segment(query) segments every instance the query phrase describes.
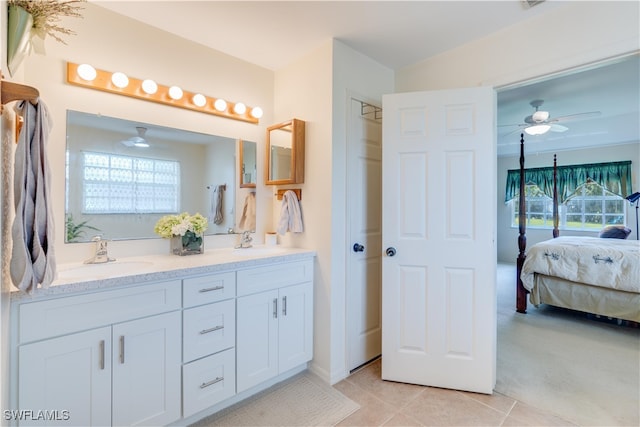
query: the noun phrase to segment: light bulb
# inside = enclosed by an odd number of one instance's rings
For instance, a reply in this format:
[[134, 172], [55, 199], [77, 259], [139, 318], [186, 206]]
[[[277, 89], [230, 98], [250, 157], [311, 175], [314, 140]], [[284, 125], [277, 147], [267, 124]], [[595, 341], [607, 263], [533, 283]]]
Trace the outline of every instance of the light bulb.
[[193, 96], [192, 99], [193, 104], [199, 107], [202, 107], [206, 105], [206, 97], [203, 95], [198, 93]]
[[181, 88], [177, 86], [171, 86], [169, 90], [169, 97], [175, 100], [178, 100], [182, 98], [183, 94], [183, 92]]
[[158, 86], [155, 81], [149, 79], [145, 79], [142, 83], [142, 90], [146, 93], [150, 95], [154, 94], [158, 91]]
[[82, 64], [77, 67], [77, 73], [79, 77], [86, 81], [92, 81], [97, 77], [97, 73], [96, 69], [92, 66], [88, 64]]
[[119, 88], [123, 88], [127, 87], [129, 83], [129, 79], [128, 78], [124, 73], [120, 72], [116, 72], [112, 74], [111, 80], [114, 85]]
[[233, 108], [234, 112], [237, 114], [244, 114], [246, 111], [246, 106], [242, 103], [236, 103]]
[[533, 125], [535, 126], [530, 126], [524, 129], [527, 134], [532, 135], [540, 135], [544, 134], [550, 130], [551, 126], [549, 125]]
[[223, 99], [217, 99], [214, 104], [214, 106], [216, 110], [221, 112], [226, 110], [227, 108], [227, 102]]
[[263, 115], [263, 110], [259, 107], [253, 107], [251, 111], [251, 116], [257, 119], [261, 118]]

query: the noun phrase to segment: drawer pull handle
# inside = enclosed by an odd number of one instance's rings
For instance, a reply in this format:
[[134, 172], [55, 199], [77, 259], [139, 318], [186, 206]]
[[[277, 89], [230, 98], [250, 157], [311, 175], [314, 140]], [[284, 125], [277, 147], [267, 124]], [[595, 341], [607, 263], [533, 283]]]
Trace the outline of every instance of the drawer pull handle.
[[220, 290], [224, 289], [224, 286], [215, 286], [215, 287], [200, 289], [199, 292], [202, 293], [214, 291]]
[[201, 334], [205, 334], [223, 329], [224, 329], [224, 325], [220, 325], [212, 328], [204, 329], [199, 332]]
[[119, 355], [120, 363], [123, 364], [125, 363], [125, 338], [124, 336], [120, 336], [119, 340], [120, 346], [119, 345], [120, 349]]
[[210, 386], [215, 384], [224, 380], [224, 377], [217, 377], [217, 378], [211, 381], [204, 383], [203, 382], [200, 386], [201, 389], [203, 389]]
[[100, 369], [103, 370], [105, 369], [105, 340], [101, 340], [99, 345], [100, 357], [99, 361]]

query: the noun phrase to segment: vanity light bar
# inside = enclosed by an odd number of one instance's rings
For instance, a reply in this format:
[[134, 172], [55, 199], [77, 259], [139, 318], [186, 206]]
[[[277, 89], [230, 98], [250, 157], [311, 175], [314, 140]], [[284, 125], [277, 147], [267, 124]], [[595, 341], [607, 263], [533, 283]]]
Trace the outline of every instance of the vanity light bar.
[[[186, 91], [176, 86], [168, 86], [157, 84], [150, 80], [142, 80], [127, 76], [120, 72], [114, 73], [96, 69], [86, 64], [78, 64], [67, 62], [67, 82], [70, 84], [121, 95], [200, 112], [242, 121], [258, 124], [263, 110], [259, 107], [249, 107], [240, 102], [236, 103], [226, 101], [220, 98], [207, 97], [199, 93]], [[87, 69], [92, 72], [85, 75]], [[151, 86], [154, 90], [149, 90]]]

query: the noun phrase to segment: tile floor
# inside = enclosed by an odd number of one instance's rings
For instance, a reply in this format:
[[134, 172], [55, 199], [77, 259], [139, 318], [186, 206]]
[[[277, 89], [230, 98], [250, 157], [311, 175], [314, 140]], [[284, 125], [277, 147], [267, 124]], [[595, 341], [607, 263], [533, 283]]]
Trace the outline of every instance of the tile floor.
[[338, 426], [520, 426], [574, 426], [576, 425], [500, 394], [487, 395], [384, 381], [381, 380], [381, 360], [378, 359], [353, 374], [344, 380], [334, 385], [335, 388], [360, 405], [360, 409], [340, 422]]

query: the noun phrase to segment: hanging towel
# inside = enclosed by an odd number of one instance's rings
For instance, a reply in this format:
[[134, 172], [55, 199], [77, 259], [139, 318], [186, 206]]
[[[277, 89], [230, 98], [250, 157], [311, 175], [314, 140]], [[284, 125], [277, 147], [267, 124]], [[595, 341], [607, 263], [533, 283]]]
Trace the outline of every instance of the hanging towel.
[[280, 214], [280, 218], [277, 229], [278, 234], [283, 235], [288, 231], [296, 233], [300, 233], [304, 231], [301, 211], [298, 199], [296, 193], [288, 189], [283, 195], [283, 196]]
[[224, 215], [223, 208], [224, 192], [227, 186], [223, 184], [218, 186], [214, 189], [214, 193], [212, 197], [212, 212], [216, 212], [214, 216], [213, 221], [216, 225], [221, 225], [224, 221]]
[[239, 229], [247, 231], [251, 231], [255, 230], [256, 224], [256, 201], [254, 192], [250, 192], [246, 197], [244, 203], [243, 211], [239, 225]]
[[52, 211], [50, 168], [46, 151], [51, 121], [46, 105], [40, 99], [36, 106], [26, 101], [19, 102], [15, 111], [22, 116], [24, 121], [16, 149], [14, 175], [14, 198], [15, 216], [12, 228], [12, 255], [10, 265], [10, 275], [15, 286], [24, 291], [32, 293], [38, 285], [47, 288], [57, 276], [54, 249], [54, 223]]

